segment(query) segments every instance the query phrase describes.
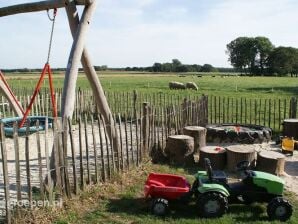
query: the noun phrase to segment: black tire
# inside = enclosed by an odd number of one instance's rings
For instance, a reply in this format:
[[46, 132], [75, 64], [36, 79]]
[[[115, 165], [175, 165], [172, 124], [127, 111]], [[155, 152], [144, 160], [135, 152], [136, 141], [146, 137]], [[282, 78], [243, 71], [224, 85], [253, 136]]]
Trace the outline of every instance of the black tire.
[[284, 221], [288, 220], [291, 216], [293, 211], [292, 205], [289, 202], [289, 201], [281, 197], [277, 197], [273, 199], [272, 199], [268, 205], [267, 206], [267, 213], [270, 219], [273, 220], [277, 220]]
[[197, 202], [198, 211], [200, 216], [206, 218], [213, 218], [220, 217], [225, 214], [228, 208], [228, 201], [226, 197], [219, 193], [215, 192], [208, 192], [210, 193], [206, 193], [199, 196]]
[[156, 198], [158, 199], [154, 199], [151, 207], [151, 211], [154, 215], [159, 216], [165, 216], [168, 212], [169, 211], [168, 200], [161, 198]]
[[[206, 126], [207, 132], [207, 142], [234, 142], [250, 144], [257, 143], [267, 142], [271, 140], [272, 133], [271, 129], [263, 126], [257, 125], [238, 124], [232, 123], [225, 123], [223, 124], [214, 124], [208, 125]], [[228, 126], [241, 126], [246, 128], [250, 128], [252, 130], [246, 130], [238, 132], [231, 130], [226, 130], [224, 129]]]

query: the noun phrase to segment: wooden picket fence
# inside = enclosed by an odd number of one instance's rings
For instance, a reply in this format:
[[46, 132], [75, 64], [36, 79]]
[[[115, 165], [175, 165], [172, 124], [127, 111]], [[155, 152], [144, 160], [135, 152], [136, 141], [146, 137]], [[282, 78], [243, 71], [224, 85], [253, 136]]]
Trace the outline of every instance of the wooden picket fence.
[[214, 96], [208, 96], [209, 102], [209, 113], [208, 115], [209, 119], [209, 123], [215, 123], [219, 124], [224, 123], [252, 124], [266, 126], [272, 128], [275, 133], [278, 133], [282, 131], [282, 126], [284, 119], [293, 118], [297, 118], [297, 98], [293, 97], [288, 99], [251, 99], [230, 97]]
[[[4, 175], [0, 175], [0, 195], [2, 202], [0, 209], [3, 218], [10, 224], [12, 218], [25, 204], [28, 209], [42, 205], [55, 206], [60, 201], [73, 196], [84, 190], [86, 186], [108, 181], [115, 175], [139, 165], [149, 155], [152, 148], [157, 146], [161, 148], [165, 147], [166, 140], [169, 135], [181, 133], [184, 126], [191, 125], [205, 126], [208, 121], [208, 98], [204, 96], [198, 97], [193, 100], [188, 99], [173, 101], [165, 106], [161, 103], [156, 105], [149, 102], [143, 102], [135, 101], [130, 108], [119, 113], [114, 113], [113, 117], [116, 122], [116, 126], [110, 127], [103, 120], [102, 115], [98, 113], [89, 91], [77, 94], [76, 108], [73, 119], [56, 119], [52, 127], [30, 135], [28, 126], [26, 136], [19, 136], [17, 130], [17, 123], [14, 124], [14, 132], [12, 138], [6, 138], [2, 123], [0, 129], [1, 145], [1, 165], [0, 172]], [[34, 112], [43, 112], [50, 114], [50, 109], [46, 103], [47, 99], [40, 94], [37, 105]], [[120, 145], [119, 150], [114, 149], [108, 132], [115, 128]], [[5, 114], [13, 113], [5, 108]], [[59, 91], [56, 95], [59, 103]]]

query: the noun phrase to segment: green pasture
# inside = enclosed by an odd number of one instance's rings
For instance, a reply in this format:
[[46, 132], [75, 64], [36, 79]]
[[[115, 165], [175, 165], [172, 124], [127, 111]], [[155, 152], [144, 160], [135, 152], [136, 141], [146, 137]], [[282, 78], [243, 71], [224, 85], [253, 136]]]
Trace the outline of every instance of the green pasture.
[[[298, 96], [298, 78], [284, 77], [255, 77], [233, 76], [223, 76], [219, 74], [214, 75], [204, 74], [199, 78], [197, 74], [193, 75], [185, 75], [185, 77], [181, 77], [181, 74], [168, 73], [164, 74], [148, 73], [110, 72], [100, 73], [99, 76], [105, 92], [129, 92], [135, 90], [144, 93], [164, 93], [184, 95], [199, 95], [204, 94], [217, 96], [255, 98], [260, 99], [288, 98], [292, 96]], [[7, 74], [9, 84], [15, 89], [34, 88], [35, 85], [39, 76], [38, 74]], [[170, 81], [187, 82], [195, 82], [199, 87], [199, 91], [187, 90], [169, 90], [168, 84]], [[77, 88], [88, 89], [89, 85], [88, 80], [81, 73], [78, 78]], [[57, 88], [63, 88], [64, 74], [54, 74], [54, 86]], [[47, 80], [45, 80], [45, 87], [47, 84]]]

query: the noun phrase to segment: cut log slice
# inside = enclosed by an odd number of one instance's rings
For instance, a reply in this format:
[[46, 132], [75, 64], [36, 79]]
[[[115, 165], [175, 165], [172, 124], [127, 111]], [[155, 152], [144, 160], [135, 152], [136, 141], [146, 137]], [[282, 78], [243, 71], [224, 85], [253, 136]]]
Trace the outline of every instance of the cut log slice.
[[261, 171], [266, 172], [277, 175], [282, 175], [284, 174], [285, 160], [285, 155], [275, 151], [262, 151], [258, 153], [257, 158], [257, 170]]
[[203, 127], [197, 126], [187, 126], [183, 128], [183, 133], [186, 135], [188, 135], [194, 138], [194, 152], [197, 153], [202, 147], [206, 146], [206, 137], [207, 129]]
[[205, 167], [204, 160], [205, 158], [209, 158], [210, 161], [213, 169], [216, 170], [222, 170], [225, 168], [226, 164], [226, 149], [222, 147], [216, 146], [204, 146], [206, 147], [202, 147], [200, 151], [199, 165], [202, 169], [203, 168]]
[[194, 138], [190, 136], [186, 135], [173, 135], [168, 137], [165, 150], [165, 154], [166, 154], [170, 162], [170, 163], [178, 165], [189, 165], [189, 163], [194, 163], [193, 155], [194, 149]]
[[227, 147], [227, 167], [230, 172], [232, 172], [236, 171], [236, 166], [239, 162], [244, 161], [246, 160], [250, 162], [252, 168], [255, 164], [255, 149], [253, 145], [244, 145], [240, 144], [238, 145], [234, 145]]

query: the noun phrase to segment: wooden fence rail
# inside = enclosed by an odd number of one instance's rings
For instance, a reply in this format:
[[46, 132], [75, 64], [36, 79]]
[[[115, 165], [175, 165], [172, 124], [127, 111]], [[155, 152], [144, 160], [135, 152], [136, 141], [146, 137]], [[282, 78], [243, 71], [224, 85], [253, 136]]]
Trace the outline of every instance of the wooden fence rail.
[[[77, 107], [76, 114], [72, 120], [66, 118], [55, 120], [52, 128], [29, 135], [29, 130], [25, 136], [19, 136], [17, 130], [17, 123], [14, 124], [14, 133], [12, 138], [6, 138], [3, 123], [0, 127], [1, 142], [0, 146], [1, 152], [0, 185], [0, 196], [5, 203], [0, 205], [0, 212], [9, 224], [17, 211], [24, 206], [31, 208], [45, 205], [54, 206], [61, 206], [61, 201], [84, 190], [87, 185], [97, 184], [101, 182], [107, 181], [115, 175], [140, 164], [150, 153], [152, 147], [164, 147], [167, 136], [180, 133], [185, 125], [197, 125], [206, 126], [208, 119], [208, 100], [207, 96], [198, 97], [193, 100], [187, 99], [178, 101], [170, 101], [174, 104], [163, 105], [163, 103], [152, 104], [147, 102], [140, 104], [136, 101], [136, 105], [120, 113], [113, 113], [114, 119], [118, 122], [115, 127], [118, 134], [120, 144], [119, 151], [114, 150], [107, 133], [108, 129], [102, 117], [92, 103], [90, 92], [79, 92], [77, 96]], [[46, 104], [47, 98], [41, 94], [38, 99], [41, 103], [37, 107], [36, 112], [45, 111], [50, 111]], [[55, 163], [54, 167], [50, 167], [50, 149], [54, 150]], [[12, 112], [5, 108], [7, 115]], [[56, 97], [61, 93], [57, 92]]]

